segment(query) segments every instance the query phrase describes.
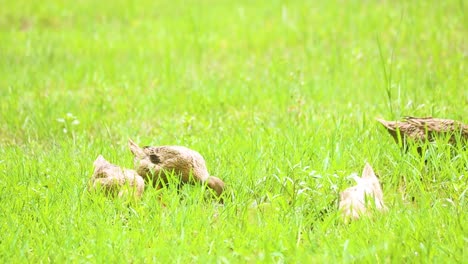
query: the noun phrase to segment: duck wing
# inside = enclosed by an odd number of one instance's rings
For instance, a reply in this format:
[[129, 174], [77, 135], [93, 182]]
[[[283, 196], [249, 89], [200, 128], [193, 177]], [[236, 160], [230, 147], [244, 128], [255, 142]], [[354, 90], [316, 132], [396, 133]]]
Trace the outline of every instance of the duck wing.
[[[428, 117], [424, 118], [410, 117], [405, 117], [407, 122], [421, 130], [428, 133], [432, 138], [434, 134], [453, 133], [460, 133], [463, 139], [468, 139], [468, 126], [458, 121], [449, 119], [444, 119]], [[455, 137], [453, 135], [451, 141], [455, 141]]]
[[166, 163], [164, 162], [168, 160], [179, 159], [183, 159], [185, 155], [184, 150], [179, 148], [181, 147], [169, 146], [160, 146], [156, 147], [152, 146], [146, 146], [142, 149], [149, 158], [152, 163], [157, 164], [161, 164]]
[[428, 117], [423, 118], [411, 117], [405, 117], [405, 120], [410, 124], [422, 130], [426, 130], [430, 132], [446, 132], [453, 131], [460, 127], [460, 123], [456, 121], [448, 119], [443, 119]]

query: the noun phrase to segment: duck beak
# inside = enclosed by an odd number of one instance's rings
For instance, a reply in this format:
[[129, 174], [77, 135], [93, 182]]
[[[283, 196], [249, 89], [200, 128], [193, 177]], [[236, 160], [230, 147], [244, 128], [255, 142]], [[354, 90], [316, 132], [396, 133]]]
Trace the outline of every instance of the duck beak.
[[137, 157], [141, 158], [145, 156], [146, 156], [143, 150], [134, 142], [130, 139], [128, 141], [129, 147], [134, 156]]

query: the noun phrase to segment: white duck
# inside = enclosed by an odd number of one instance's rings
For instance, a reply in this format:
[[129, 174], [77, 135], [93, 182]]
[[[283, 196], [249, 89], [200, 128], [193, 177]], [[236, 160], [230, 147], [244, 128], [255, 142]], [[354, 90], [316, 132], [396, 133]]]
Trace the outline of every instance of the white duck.
[[[340, 193], [340, 197], [339, 208], [343, 217], [346, 221], [349, 219], [358, 219], [362, 215], [368, 212], [367, 206], [373, 206], [380, 211], [387, 210], [383, 200], [383, 193], [379, 181], [370, 165], [367, 162], [362, 173], [362, 177], [355, 176], [354, 178], [358, 185], [348, 188]], [[370, 205], [370, 201], [374, 203], [374, 205]]]

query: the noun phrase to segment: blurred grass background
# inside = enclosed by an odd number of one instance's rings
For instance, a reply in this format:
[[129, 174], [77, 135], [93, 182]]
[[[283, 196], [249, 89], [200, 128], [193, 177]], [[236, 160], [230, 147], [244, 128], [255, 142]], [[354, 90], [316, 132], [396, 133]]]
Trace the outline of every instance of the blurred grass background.
[[[467, 6], [463, 1], [101, 1], [0, 1], [0, 167], [1, 231], [0, 256], [4, 261], [33, 262], [263, 262], [400, 261], [462, 262], [466, 257], [467, 239], [466, 202], [468, 154], [459, 147], [453, 156], [445, 145], [429, 149], [430, 167], [413, 150], [404, 155], [373, 118], [398, 119], [404, 115], [445, 117], [468, 122], [467, 55]], [[121, 202], [88, 195], [84, 188], [92, 172], [92, 161], [100, 154], [121, 166], [132, 167], [132, 157], [126, 146], [128, 137], [143, 145], [184, 145], [197, 150], [205, 156], [210, 172], [228, 182], [232, 199], [222, 208], [200, 198], [203, 192], [188, 186], [181, 195], [171, 188], [161, 193], [169, 208], [161, 208], [156, 199], [157, 193], [149, 188], [141, 204], [127, 206]], [[347, 176], [362, 169], [365, 161], [370, 162], [380, 177], [391, 212], [377, 219], [359, 221], [348, 226], [341, 224], [334, 210], [323, 219], [317, 219], [317, 213], [333, 202], [339, 191], [352, 184]]]

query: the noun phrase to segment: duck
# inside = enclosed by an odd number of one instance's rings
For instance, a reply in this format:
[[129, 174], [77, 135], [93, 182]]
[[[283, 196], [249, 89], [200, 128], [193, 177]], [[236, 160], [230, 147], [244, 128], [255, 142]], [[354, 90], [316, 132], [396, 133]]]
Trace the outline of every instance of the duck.
[[399, 140], [399, 133], [404, 144], [410, 139], [416, 142], [433, 142], [438, 135], [450, 135], [449, 143], [454, 144], [456, 143], [457, 134], [461, 136], [459, 137], [466, 142], [468, 139], [468, 126], [456, 120], [427, 117], [414, 117], [408, 116], [404, 117], [404, 121], [388, 121], [378, 118], [377, 119], [387, 130], [398, 144]]
[[124, 169], [107, 161], [102, 155], [99, 155], [93, 164], [94, 168], [94, 171], [90, 181], [89, 190], [102, 190], [105, 194], [113, 197], [117, 196], [120, 197], [129, 194], [137, 198], [141, 198], [143, 194], [145, 186], [145, 183], [142, 177], [134, 170]]
[[342, 191], [339, 198], [339, 209], [344, 220], [346, 222], [359, 219], [363, 215], [369, 215], [368, 206], [374, 207], [377, 211], [386, 211], [387, 209], [383, 199], [383, 192], [379, 180], [370, 164], [366, 162], [361, 177], [357, 176], [353, 176], [357, 184]]
[[210, 175], [207, 169], [205, 160], [201, 154], [196, 151], [183, 146], [149, 146], [139, 147], [136, 143], [129, 139], [128, 143], [130, 150], [134, 156], [134, 162], [135, 170], [146, 182], [150, 181], [156, 189], [159, 189], [168, 183], [168, 178], [172, 173], [178, 176], [181, 184], [191, 184], [200, 183], [205, 184], [212, 189], [218, 198], [221, 196], [225, 189], [225, 183], [217, 177]]

